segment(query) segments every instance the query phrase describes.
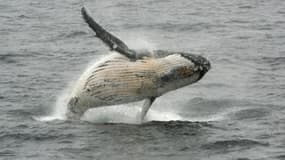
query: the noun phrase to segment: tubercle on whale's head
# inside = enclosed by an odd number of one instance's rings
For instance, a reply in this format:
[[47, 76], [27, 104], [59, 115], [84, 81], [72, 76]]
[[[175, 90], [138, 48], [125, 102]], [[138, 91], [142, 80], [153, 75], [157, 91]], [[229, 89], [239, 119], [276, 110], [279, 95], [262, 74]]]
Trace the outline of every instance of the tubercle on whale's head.
[[199, 80], [211, 69], [211, 65], [209, 61], [204, 57], [199, 55], [189, 54], [181, 53], [180, 55], [186, 59], [191, 61], [194, 65], [193, 67], [189, 66], [188, 67], [192, 69], [193, 69], [194, 72], [192, 73], [199, 73], [200, 75], [198, 80]]

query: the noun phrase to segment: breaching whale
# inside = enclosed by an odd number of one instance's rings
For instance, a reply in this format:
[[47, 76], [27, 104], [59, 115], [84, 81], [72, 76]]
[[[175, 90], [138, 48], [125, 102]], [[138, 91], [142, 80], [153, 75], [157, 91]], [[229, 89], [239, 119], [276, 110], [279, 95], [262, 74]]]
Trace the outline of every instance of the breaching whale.
[[86, 72], [82, 74], [78, 81], [81, 81], [75, 86], [68, 103], [68, 110], [66, 114], [68, 118], [80, 118], [88, 109], [93, 108], [145, 100], [142, 108], [140, 117], [142, 121], [155, 99], [165, 93], [194, 83], [200, 80], [211, 67], [210, 62], [205, 58], [201, 56], [182, 52], [176, 52], [160, 50], [155, 50], [151, 52], [139, 52], [128, 48], [128, 46], [122, 41], [107, 31], [95, 21], [85, 7], [80, 10], [84, 20], [95, 33], [95, 36], [104, 42], [113, 52], [105, 57], [104, 60], [90, 67]]

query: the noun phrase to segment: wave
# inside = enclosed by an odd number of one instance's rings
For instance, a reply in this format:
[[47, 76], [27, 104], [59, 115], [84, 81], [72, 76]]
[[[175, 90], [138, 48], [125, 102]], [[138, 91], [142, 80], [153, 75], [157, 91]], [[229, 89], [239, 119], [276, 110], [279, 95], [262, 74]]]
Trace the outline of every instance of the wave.
[[259, 141], [247, 139], [233, 139], [231, 140], [220, 140], [210, 143], [203, 145], [202, 148], [207, 149], [213, 150], [225, 149], [229, 149], [229, 150], [234, 148], [235, 147], [244, 147], [259, 146], [269, 146], [269, 143], [267, 143]]
[[34, 55], [33, 53], [25, 54], [12, 53], [9, 53], [5, 54], [0, 54], [0, 62], [3, 62], [8, 64], [13, 63], [17, 63], [21, 60], [17, 60], [20, 58], [24, 58], [33, 57]]

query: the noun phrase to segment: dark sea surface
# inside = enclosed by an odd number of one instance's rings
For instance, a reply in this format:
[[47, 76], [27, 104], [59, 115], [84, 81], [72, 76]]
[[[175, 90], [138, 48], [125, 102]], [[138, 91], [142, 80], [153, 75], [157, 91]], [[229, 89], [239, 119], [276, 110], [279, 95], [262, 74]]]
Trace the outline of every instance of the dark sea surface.
[[[208, 160], [285, 160], [285, 0], [177, 0], [125, 0], [87, 1], [65, 0], [60, 1], [20, 0], [0, 1], [0, 159], [13, 160], [17, 159], [42, 160], [67, 159], [86, 160], [92, 159], [101, 160]], [[66, 120], [59, 118], [63, 111], [63, 99], [74, 81], [79, 77], [89, 64], [108, 54], [108, 49], [102, 42], [95, 38], [93, 33], [81, 18], [80, 10], [83, 4], [88, 7], [95, 19], [107, 29], [122, 39], [132, 48], [166, 49], [204, 55], [211, 61], [212, 68], [202, 80], [197, 83], [169, 93], [157, 99], [147, 115], [145, 124], [138, 124], [135, 119], [139, 109], [138, 103], [91, 110], [82, 121]]]

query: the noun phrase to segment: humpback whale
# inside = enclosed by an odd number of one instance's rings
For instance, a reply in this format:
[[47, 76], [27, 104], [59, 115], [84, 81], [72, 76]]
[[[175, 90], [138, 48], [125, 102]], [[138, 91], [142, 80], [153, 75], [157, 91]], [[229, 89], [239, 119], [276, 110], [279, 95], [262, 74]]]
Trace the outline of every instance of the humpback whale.
[[156, 98], [167, 92], [189, 85], [198, 81], [208, 72], [211, 67], [210, 62], [205, 58], [199, 55], [192, 54], [181, 52], [177, 52], [161, 50], [155, 50], [151, 52], [143, 51], [143, 52], [132, 50], [121, 40], [107, 31], [92, 18], [90, 12], [84, 7], [82, 7], [81, 12], [82, 16], [85, 21], [94, 32], [96, 37], [106, 44], [113, 53], [107, 55], [101, 62], [95, 64], [82, 74], [78, 81], [78, 83], [75, 87], [67, 104], [68, 110], [66, 114], [67, 118], [79, 118], [89, 109], [99, 107], [126, 103], [144, 100], [141, 112], [140, 119], [143, 120], [149, 109]]

